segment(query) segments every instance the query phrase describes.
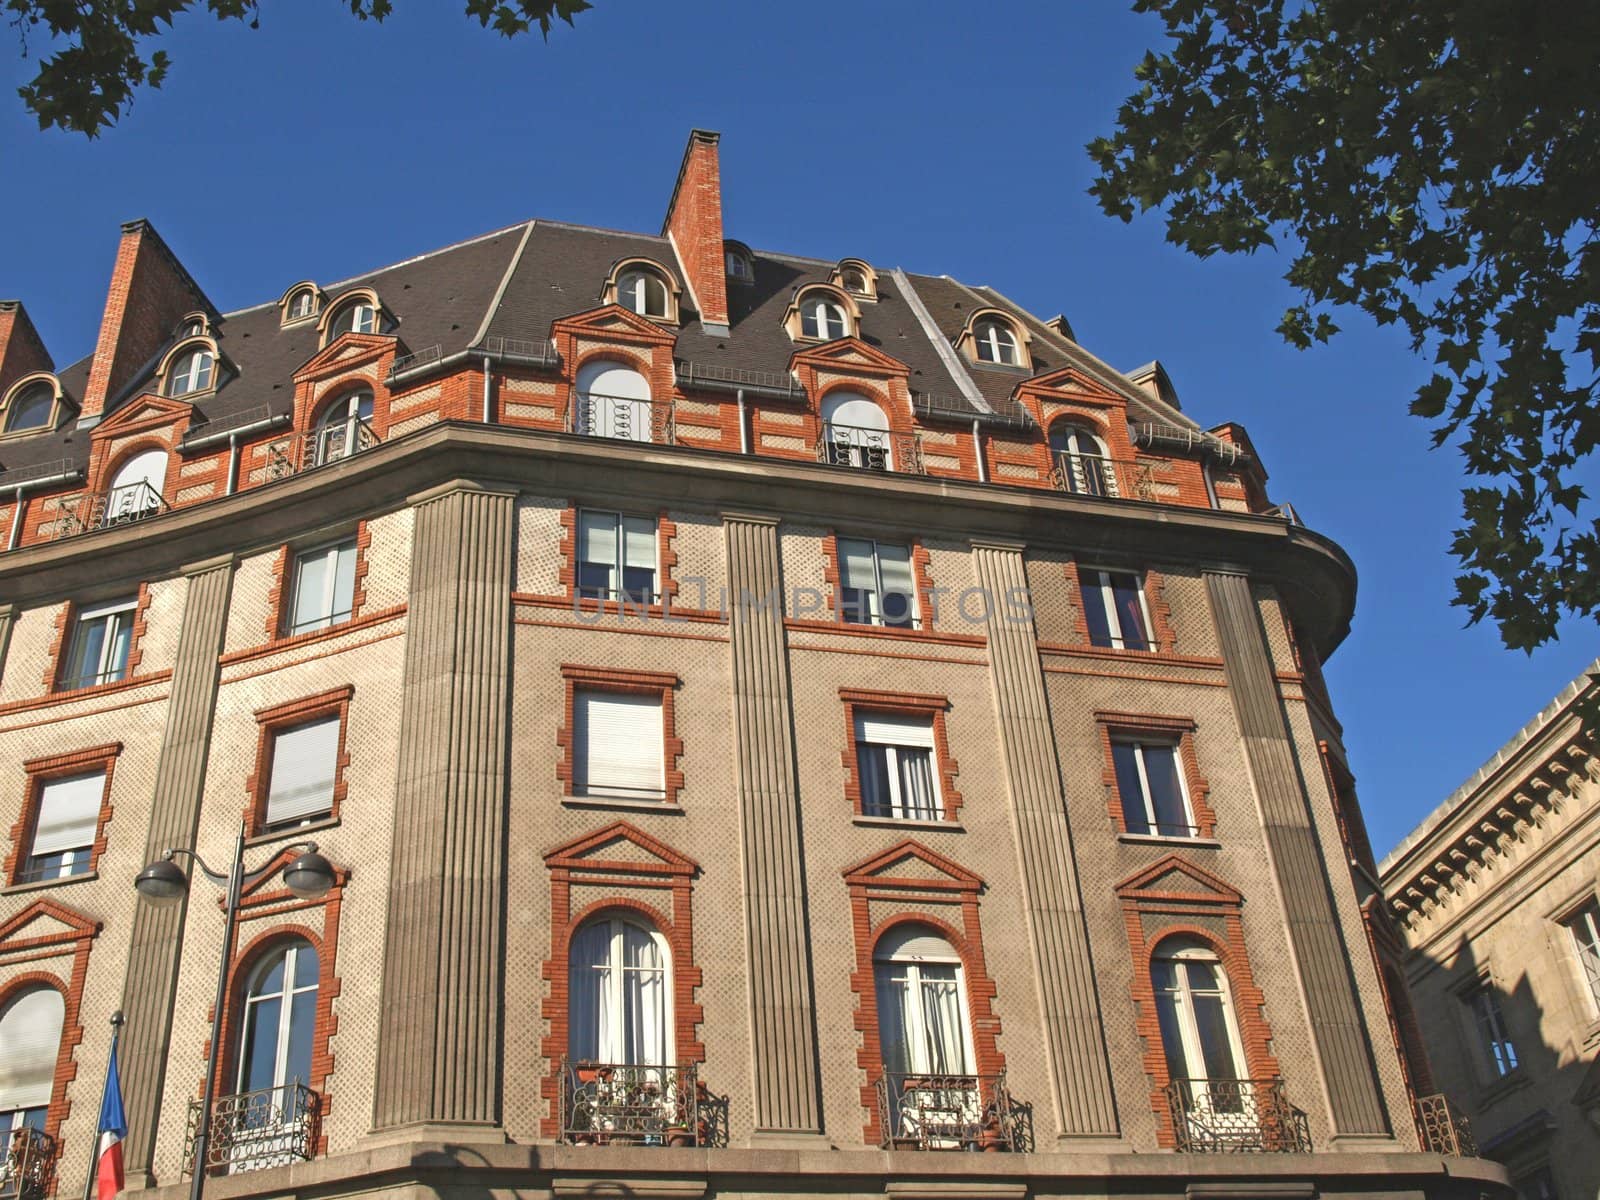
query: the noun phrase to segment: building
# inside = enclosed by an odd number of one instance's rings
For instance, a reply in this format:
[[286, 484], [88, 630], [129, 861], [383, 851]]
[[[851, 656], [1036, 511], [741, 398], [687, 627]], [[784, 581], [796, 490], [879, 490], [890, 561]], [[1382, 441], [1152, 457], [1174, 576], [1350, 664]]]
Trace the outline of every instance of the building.
[[1505, 1164], [1525, 1200], [1578, 1200], [1600, 1193], [1600, 860], [1600, 767], [1595, 758], [1594, 703], [1600, 695], [1600, 666], [1597, 660], [1419, 825], [1382, 863], [1383, 895], [1403, 939], [1405, 969], [1435, 1085], [1468, 1117], [1480, 1154]]
[[[340, 283], [289, 282], [278, 301], [223, 315], [145, 221], [125, 226], [95, 353], [57, 372], [17, 304], [0, 327], [3, 384], [0, 775], [11, 824], [0, 935], [1, 1106], [73, 1192], [90, 1148], [112, 1013], [120, 1008], [131, 1178], [154, 1197], [180, 1195], [208, 1070], [218, 1096], [206, 1158], [215, 1195], [1046, 1196], [1507, 1196], [1499, 1167], [1423, 1151], [1343, 846], [1331, 773], [1343, 753], [1317, 665], [1345, 636], [1356, 582], [1345, 554], [1266, 499], [1266, 473], [1237, 425], [1197, 426], [1158, 363], [1124, 376], [994, 290], [873, 265], [758, 252], [724, 237], [716, 134], [692, 133], [659, 236], [532, 221]], [[224, 866], [239, 838], [254, 868], [225, 957], [223, 912], [203, 879], [176, 908], [140, 901], [129, 881], [170, 847]], [[339, 871], [325, 896], [300, 900], [278, 874], [310, 838]]]

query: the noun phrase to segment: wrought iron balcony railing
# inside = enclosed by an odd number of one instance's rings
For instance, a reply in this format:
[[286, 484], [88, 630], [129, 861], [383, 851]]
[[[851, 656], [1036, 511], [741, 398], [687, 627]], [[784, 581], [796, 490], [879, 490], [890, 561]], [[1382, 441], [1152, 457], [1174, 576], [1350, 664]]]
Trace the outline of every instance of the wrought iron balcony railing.
[[706, 1131], [700, 1108], [705, 1095], [694, 1064], [670, 1065], [601, 1063], [588, 1060], [569, 1061], [563, 1057], [560, 1069], [560, 1127], [562, 1140], [581, 1145], [693, 1146], [706, 1144]]
[[113, 488], [100, 495], [83, 494], [58, 501], [57, 515], [48, 528], [48, 537], [53, 540], [101, 529], [130, 523], [159, 514], [168, 508], [159, 491], [147, 482], [142, 481]]
[[55, 1140], [42, 1131], [23, 1125], [12, 1132], [0, 1173], [0, 1200], [42, 1200], [52, 1192], [57, 1152]]
[[916, 474], [926, 474], [920, 433], [902, 434], [884, 430], [829, 423], [824, 425], [815, 449], [816, 461], [827, 465], [853, 467], [858, 469]]
[[[199, 1169], [222, 1172], [240, 1172], [280, 1166], [297, 1161], [310, 1161], [314, 1156], [319, 1129], [320, 1096], [297, 1081], [289, 1084], [216, 1098], [211, 1115], [205, 1162]], [[184, 1157], [186, 1175], [195, 1171], [196, 1138], [200, 1130], [201, 1103], [190, 1103]]]
[[1005, 1074], [981, 1075], [952, 1075], [885, 1072], [876, 1083], [882, 1144], [885, 1149], [1012, 1151], [1019, 1147], [1019, 1113], [1007, 1089]]
[[1118, 461], [1107, 456], [1073, 452], [1057, 451], [1052, 453], [1051, 485], [1058, 491], [1094, 497], [1125, 498], [1152, 501], [1156, 499], [1150, 467], [1146, 463]]
[[663, 444], [675, 444], [675, 417], [673, 400], [629, 398], [591, 392], [576, 393], [569, 415], [567, 432], [587, 436]]
[[1267, 1153], [1307, 1153], [1312, 1149], [1306, 1115], [1288, 1102], [1281, 1080], [1175, 1079], [1167, 1086], [1167, 1097], [1178, 1151], [1194, 1153], [1262, 1152]]
[[1432, 1094], [1417, 1099], [1417, 1118], [1425, 1150], [1435, 1154], [1470, 1157], [1477, 1156], [1476, 1144], [1468, 1121], [1443, 1094]]
[[311, 430], [269, 444], [266, 474], [269, 480], [280, 479], [334, 463], [381, 444], [381, 440], [366, 419], [335, 421]]

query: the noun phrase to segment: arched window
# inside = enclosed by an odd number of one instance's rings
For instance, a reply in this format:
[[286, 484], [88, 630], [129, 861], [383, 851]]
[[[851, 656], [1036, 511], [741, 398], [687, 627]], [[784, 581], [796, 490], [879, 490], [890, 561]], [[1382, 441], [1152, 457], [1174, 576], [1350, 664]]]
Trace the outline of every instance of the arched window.
[[360, 389], [342, 396], [329, 405], [318, 422], [314, 450], [314, 464], [319, 465], [341, 459], [369, 446], [374, 439], [369, 424], [373, 410], [373, 394], [370, 390]]
[[327, 341], [331, 342], [344, 333], [369, 334], [376, 333], [378, 328], [377, 310], [369, 298], [361, 297], [341, 305], [334, 313], [329, 323]]
[[25, 1127], [43, 1131], [51, 1098], [64, 1018], [64, 1000], [57, 990], [45, 985], [20, 991], [0, 1013], [0, 1147], [8, 1147], [16, 1130]]
[[823, 433], [818, 455], [819, 460], [829, 464], [885, 471], [894, 469], [887, 416], [881, 407], [865, 396], [852, 392], [836, 391], [823, 398], [822, 409]]
[[843, 308], [824, 292], [816, 292], [802, 298], [800, 305], [802, 334], [806, 337], [826, 341], [842, 338], [850, 334], [848, 319]]
[[[316, 949], [304, 938], [293, 938], [272, 948], [251, 970], [246, 981], [234, 1086], [239, 1094], [288, 1088], [295, 1084], [309, 1086], [316, 1021], [320, 964]], [[294, 1107], [276, 1099], [273, 1104]]]
[[1061, 490], [1089, 496], [1114, 496], [1118, 495], [1112, 463], [1101, 440], [1085, 427], [1069, 424], [1055, 426], [1050, 436], [1054, 481]]
[[749, 282], [753, 280], [754, 273], [752, 260], [745, 251], [737, 247], [727, 246], [725, 250], [725, 265], [726, 273], [729, 277], [742, 282]]
[[668, 289], [663, 280], [653, 272], [640, 269], [624, 271], [617, 283], [617, 303], [640, 315], [653, 318], [665, 318], [669, 316]]
[[5, 421], [5, 432], [9, 433], [46, 427], [53, 413], [56, 395], [54, 386], [46, 380], [40, 380], [22, 388], [11, 400], [8, 406]]
[[840, 280], [843, 287], [848, 291], [858, 294], [866, 294], [867, 290], [865, 275], [857, 268], [849, 267], [841, 271]]
[[980, 361], [1008, 365], [1020, 365], [1020, 354], [1015, 330], [1007, 322], [994, 318], [984, 318], [975, 324], [973, 334], [977, 356]]
[[649, 382], [638, 371], [616, 361], [600, 360], [583, 365], [578, 374], [572, 431], [583, 435], [647, 442], [653, 441], [652, 410]]
[[1160, 943], [1152, 957], [1151, 970], [1158, 1019], [1169, 1076], [1174, 1081], [1188, 1081], [1193, 1092], [1200, 1093], [1199, 1083], [1207, 1085], [1204, 1092], [1238, 1097], [1238, 1087], [1216, 1089], [1208, 1085], [1238, 1081], [1246, 1076], [1246, 1062], [1225, 972], [1215, 952], [1197, 939], [1176, 936]]
[[105, 517], [106, 522], [133, 520], [157, 511], [162, 506], [162, 494], [169, 455], [165, 449], [151, 449], [134, 455], [125, 461], [114, 475], [106, 496]]
[[934, 929], [921, 925], [899, 925], [884, 936], [874, 950], [874, 968], [881, 1050], [885, 1072], [891, 1075], [971, 1075], [974, 1067], [963, 966], [953, 947]]
[[630, 918], [616, 915], [597, 918], [584, 924], [573, 938], [569, 955], [568, 992], [569, 1000], [568, 1055], [574, 1060], [630, 1066], [660, 1066], [672, 1063], [673, 1051], [669, 1013], [670, 954], [665, 940], [658, 931]]
[[197, 347], [180, 355], [169, 369], [165, 392], [168, 397], [179, 397], [210, 388], [213, 383], [215, 361], [212, 351], [205, 347]]
[[292, 320], [298, 320], [308, 318], [313, 314], [315, 299], [314, 294], [311, 289], [305, 288], [296, 292], [291, 298], [287, 307], [287, 319]]

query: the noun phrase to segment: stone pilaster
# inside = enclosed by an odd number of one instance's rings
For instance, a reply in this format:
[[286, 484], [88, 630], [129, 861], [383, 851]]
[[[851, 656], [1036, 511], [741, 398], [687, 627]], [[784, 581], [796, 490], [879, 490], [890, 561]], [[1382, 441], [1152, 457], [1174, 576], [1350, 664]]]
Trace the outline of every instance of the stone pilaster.
[[821, 1134], [814, 1009], [792, 732], [793, 716], [783, 616], [777, 519], [725, 513], [724, 524], [728, 564], [734, 713], [751, 1006], [754, 1117], [757, 1136]]
[[415, 507], [395, 817], [390, 879], [374, 1125], [380, 1131], [411, 1125], [480, 1126], [488, 1134], [500, 1123], [502, 1047], [501, 995], [504, 931], [505, 806], [514, 495], [456, 483], [412, 499]]
[[[230, 556], [189, 569], [182, 623], [154, 789], [153, 802], [143, 861], [154, 861], [169, 848], [193, 848], [199, 820], [215, 706], [221, 653], [234, 571], [234, 559]], [[209, 899], [210, 888], [203, 887], [172, 906], [137, 903], [121, 1007], [127, 1019], [119, 1051], [129, 1135], [123, 1146], [130, 1187], [149, 1182], [167, 1064], [177, 978], [188, 905], [195, 894]]]
[[1032, 618], [1008, 604], [1009, 599], [1027, 596], [1022, 546], [973, 542], [973, 555], [978, 584], [987, 599], [989, 656], [1007, 782], [1044, 1025], [1044, 1051], [1048, 1058], [1061, 1134], [1066, 1139], [1116, 1139], [1119, 1132], [1104, 1035], [1046, 691]]
[[15, 607], [10, 604], [2, 604], [0, 608], [0, 694], [3, 694], [4, 680], [4, 671], [9, 644], [15, 617]]
[[1266, 838], [1328, 1094], [1336, 1134], [1382, 1137], [1390, 1133], [1344, 937], [1334, 911], [1326, 864], [1313, 827], [1309, 800], [1278, 693], [1269, 651], [1248, 578], [1235, 572], [1207, 572], [1205, 576], [1224, 661], [1226, 676], [1263, 819]]

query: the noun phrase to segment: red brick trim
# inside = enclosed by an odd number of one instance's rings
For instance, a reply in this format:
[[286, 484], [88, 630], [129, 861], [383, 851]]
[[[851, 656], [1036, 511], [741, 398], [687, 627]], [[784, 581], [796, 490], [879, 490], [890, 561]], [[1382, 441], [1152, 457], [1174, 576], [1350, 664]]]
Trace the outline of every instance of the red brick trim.
[[[57, 1142], [57, 1163], [66, 1162], [66, 1145], [60, 1133], [73, 1108], [68, 1092], [77, 1074], [76, 1049], [83, 1039], [80, 1011], [86, 986], [88, 961], [93, 940], [103, 926], [99, 923], [52, 899], [41, 898], [0, 925], [0, 972], [47, 958], [71, 956], [72, 964], [65, 982], [60, 975], [32, 968], [5, 977], [0, 987], [0, 1011], [23, 990], [48, 985], [62, 994], [64, 1003], [62, 1029], [44, 1132]], [[67, 926], [39, 936], [20, 936], [38, 918]], [[47, 1195], [53, 1190], [53, 1181], [47, 1185]]]
[[1317, 742], [1325, 782], [1336, 819], [1347, 862], [1357, 862], [1376, 880], [1377, 868], [1361, 809], [1355, 793], [1355, 780], [1347, 765], [1333, 751], [1331, 744], [1324, 738]]
[[344, 771], [350, 762], [347, 746], [349, 705], [354, 692], [354, 685], [346, 685], [317, 694], [258, 710], [253, 714], [258, 723], [258, 741], [254, 768], [244, 784], [248, 799], [244, 812], [249, 837], [265, 832], [265, 818], [276, 740], [282, 733], [318, 720], [336, 716], [340, 723], [338, 747], [335, 763], [335, 781], [329, 819], [337, 819], [348, 789]]
[[[876, 1090], [883, 1070], [872, 951], [889, 930], [906, 923], [926, 924], [941, 933], [962, 960], [977, 1074], [994, 1074], [1005, 1070], [1005, 1058], [997, 1046], [1002, 1024], [992, 1005], [998, 991], [987, 970], [977, 901], [984, 884], [981, 878], [915, 841], [909, 840], [843, 872], [849, 892], [857, 963], [849, 981], [856, 997], [855, 1027], [860, 1040], [856, 1062], [865, 1075], [859, 1098], [867, 1116], [862, 1131], [867, 1145], [879, 1145], [883, 1138]], [[883, 874], [911, 860], [928, 869], [925, 877], [914, 878]], [[873, 902], [886, 902], [894, 907], [875, 922]], [[917, 905], [917, 911], [904, 911], [908, 904]]]
[[675, 692], [682, 682], [678, 676], [670, 673], [587, 667], [564, 663], [560, 669], [563, 680], [563, 718], [557, 736], [559, 752], [556, 775], [563, 785], [563, 795], [575, 797], [574, 782], [574, 702], [577, 689], [630, 694], [655, 695], [661, 697], [663, 730], [664, 804], [676, 805], [685, 778], [678, 764], [683, 754], [683, 741], [676, 733], [675, 710]]
[[[303, 550], [323, 548], [348, 539], [342, 537], [323, 540], [297, 548], [286, 544], [279, 549], [273, 563], [267, 613], [264, 629], [269, 643], [275, 645], [307, 634], [292, 634], [289, 629], [289, 621], [292, 614], [293, 562]], [[353, 537], [356, 549], [351, 612], [348, 619], [329, 628], [339, 628], [351, 623], [361, 616], [366, 597], [365, 582], [369, 569], [369, 554], [372, 538], [369, 520], [362, 519], [357, 522]]]
[[[541, 1124], [541, 1137], [558, 1138], [559, 1065], [568, 1052], [569, 1030], [568, 956], [573, 935], [583, 922], [607, 912], [630, 912], [647, 920], [665, 937], [671, 952], [675, 1061], [684, 1064], [705, 1062], [705, 1050], [698, 1034], [704, 1011], [695, 998], [704, 976], [693, 955], [692, 887], [699, 865], [627, 822], [617, 822], [547, 851], [543, 857], [551, 876], [551, 945], [541, 972], [549, 987], [540, 1011], [549, 1026], [540, 1046], [547, 1065], [540, 1089], [549, 1109]], [[602, 884], [612, 895], [573, 909], [573, 886]], [[620, 841], [644, 852], [652, 861], [606, 857], [606, 849]], [[617, 896], [619, 890], [639, 893]]]
[[53, 695], [87, 694], [102, 688], [118, 686], [135, 678], [142, 658], [144, 636], [147, 631], [147, 613], [152, 597], [149, 583], [141, 583], [136, 595], [133, 618], [131, 625], [129, 651], [123, 679], [79, 688], [65, 688], [61, 686], [79, 613], [87, 606], [70, 600], [63, 603], [56, 613], [43, 682], [46, 692]]
[[946, 696], [844, 688], [839, 688], [839, 696], [844, 705], [847, 744], [841, 758], [846, 774], [845, 793], [856, 815], [863, 815], [855, 718], [861, 713], [874, 712], [926, 718], [930, 719], [939, 774], [943, 819], [954, 822], [962, 804], [962, 797], [955, 784], [960, 765], [950, 755], [945, 719], [950, 703]]
[[113, 814], [111, 795], [115, 762], [124, 745], [118, 742], [26, 761], [23, 765], [27, 780], [24, 802], [16, 822], [11, 829], [11, 848], [4, 862], [4, 876], [9, 886], [19, 883], [19, 874], [29, 855], [44, 787], [52, 779], [87, 773], [97, 767], [104, 772], [102, 801], [94, 840], [91, 847], [88, 871], [95, 871], [107, 843], [106, 829]]
[[1378, 980], [1390, 1032], [1413, 1117], [1416, 1121], [1420, 1144], [1425, 1144], [1425, 1133], [1420, 1122], [1417, 1104], [1418, 1096], [1434, 1093], [1436, 1089], [1417, 1018], [1399, 962], [1405, 951], [1389, 925], [1380, 894], [1374, 893], [1361, 907], [1363, 928]]
[[[1176, 935], [1198, 938], [1215, 952], [1226, 974], [1249, 1073], [1253, 1079], [1279, 1078], [1281, 1071], [1270, 1049], [1272, 1033], [1264, 1012], [1265, 997], [1255, 983], [1242, 927], [1242, 895], [1218, 877], [1176, 855], [1169, 855], [1120, 884], [1115, 890], [1121, 902], [1134, 970], [1131, 985], [1136, 1014], [1135, 1029], [1143, 1040], [1145, 1070], [1151, 1082], [1150, 1101], [1158, 1120], [1158, 1144], [1165, 1149], [1175, 1146], [1175, 1133], [1165, 1092], [1170, 1080], [1158, 1019], [1150, 962], [1160, 943]], [[1175, 871], [1185, 876], [1194, 890], [1177, 892], [1157, 891], [1148, 885]], [[1202, 921], [1220, 917], [1226, 935], [1220, 940]]]
[[577, 536], [578, 511], [587, 508], [602, 512], [618, 511], [625, 516], [641, 516], [645, 514], [581, 504], [575, 498], [561, 513], [559, 519], [560, 533], [558, 543], [558, 582], [567, 603], [578, 611], [620, 613], [625, 608], [629, 615], [661, 616], [674, 610], [674, 601], [679, 593], [679, 584], [673, 573], [680, 559], [674, 547], [679, 528], [664, 507], [655, 516], [657, 535], [657, 595], [663, 599], [648, 605], [638, 605], [620, 600], [577, 596], [578, 557]]
[[[303, 938], [317, 951], [319, 968], [317, 1003], [309, 1081], [304, 1081], [320, 1098], [318, 1126], [314, 1134], [316, 1155], [327, 1152], [326, 1117], [334, 1102], [327, 1089], [335, 1064], [330, 1042], [338, 1030], [333, 1004], [342, 988], [336, 965], [342, 895], [349, 877], [348, 870], [335, 868], [335, 882], [325, 897], [315, 900], [300, 899], [283, 886], [277, 873], [300, 853], [295, 846], [287, 846], [272, 860], [265, 875], [241, 896], [238, 928], [229, 954], [230, 968], [219, 1044], [222, 1051], [215, 1066], [218, 1095], [232, 1093], [235, 1083], [246, 986], [252, 969], [266, 952], [292, 938]], [[198, 1097], [203, 1089], [203, 1075], [195, 1090]], [[209, 1036], [200, 1056], [204, 1062]], [[214, 1011], [209, 1014], [208, 1023], [217, 1019]]]
[[[891, 636], [925, 635], [934, 629], [934, 610], [930, 569], [931, 556], [919, 538], [911, 537], [904, 542], [909, 548], [917, 608], [915, 625], [911, 628], [888, 626], [847, 624], [852, 629], [871, 629], [875, 632]], [[824, 563], [823, 577], [827, 593], [828, 610], [832, 615], [832, 624], [846, 625], [842, 612], [841, 571], [837, 544], [839, 533], [830, 529], [821, 540]], [[902, 544], [896, 540], [863, 537], [858, 540]]]
[[[1130, 654], [1147, 656], [1154, 654], [1173, 656], [1177, 655], [1177, 638], [1171, 626], [1171, 608], [1166, 596], [1164, 574], [1153, 568], [1141, 570], [1133, 567], [1105, 565], [1095, 559], [1084, 564], [1093, 569], [1131, 574], [1139, 578], [1151, 627], [1146, 632], [1152, 648], [1142, 651], [1108, 647], [1092, 647], [1098, 651], [1117, 655]], [[1070, 591], [1075, 630], [1082, 645], [1090, 647], [1090, 634], [1083, 604], [1080, 565], [1078, 558], [1069, 558], [1063, 565]]]
[[1216, 815], [1208, 801], [1210, 784], [1200, 771], [1194, 737], [1197, 726], [1193, 718], [1142, 713], [1097, 711], [1092, 716], [1099, 727], [1103, 756], [1103, 781], [1106, 791], [1108, 809], [1114, 826], [1119, 833], [1128, 833], [1115, 771], [1112, 747], [1119, 735], [1170, 742], [1176, 745], [1199, 837], [1210, 839], [1216, 837]]

